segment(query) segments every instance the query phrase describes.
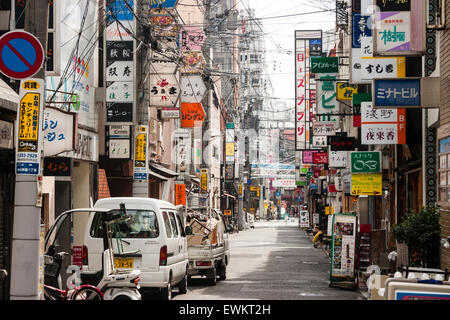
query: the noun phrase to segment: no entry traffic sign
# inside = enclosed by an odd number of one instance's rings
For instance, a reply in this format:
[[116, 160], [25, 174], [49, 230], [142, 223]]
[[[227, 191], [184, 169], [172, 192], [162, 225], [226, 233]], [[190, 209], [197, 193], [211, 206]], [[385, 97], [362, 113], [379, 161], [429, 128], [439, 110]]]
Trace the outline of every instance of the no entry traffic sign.
[[11, 31], [0, 37], [0, 72], [1, 72], [8, 77], [19, 80], [29, 78], [36, 74], [42, 66], [44, 57], [44, 51], [40, 42], [34, 35], [24, 31]]

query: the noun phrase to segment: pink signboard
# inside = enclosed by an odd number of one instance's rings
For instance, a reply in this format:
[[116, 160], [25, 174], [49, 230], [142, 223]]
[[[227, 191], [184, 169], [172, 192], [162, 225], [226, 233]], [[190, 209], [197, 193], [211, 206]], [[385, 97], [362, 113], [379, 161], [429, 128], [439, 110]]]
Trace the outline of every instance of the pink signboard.
[[182, 51], [201, 51], [206, 38], [205, 34], [202, 28], [201, 27], [185, 26], [187, 27], [183, 27], [182, 31], [180, 32], [181, 36], [181, 45]]

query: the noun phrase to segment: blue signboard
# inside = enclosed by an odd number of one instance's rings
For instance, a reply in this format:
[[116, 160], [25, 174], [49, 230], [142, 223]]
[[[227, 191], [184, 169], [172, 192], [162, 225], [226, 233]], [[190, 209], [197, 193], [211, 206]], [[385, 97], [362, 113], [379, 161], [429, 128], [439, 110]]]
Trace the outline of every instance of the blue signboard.
[[128, 1], [120, 0], [116, 0], [111, 2], [108, 6], [108, 19], [111, 20], [115, 20], [116, 17], [118, 21], [128, 21], [133, 20], [134, 16], [132, 10], [129, 8], [134, 8], [132, 0]]
[[149, 0], [150, 8], [174, 8], [176, 4], [177, 0]]
[[377, 107], [381, 106], [386, 107], [421, 107], [420, 84], [420, 79], [410, 79], [406, 80], [400, 79], [392, 79], [390, 80], [374, 80], [374, 92], [375, 106]]
[[353, 25], [352, 40], [352, 48], [361, 48], [361, 37], [371, 37], [372, 35], [372, 31], [369, 25], [371, 21], [369, 16], [363, 16], [359, 13], [353, 13], [352, 16]]

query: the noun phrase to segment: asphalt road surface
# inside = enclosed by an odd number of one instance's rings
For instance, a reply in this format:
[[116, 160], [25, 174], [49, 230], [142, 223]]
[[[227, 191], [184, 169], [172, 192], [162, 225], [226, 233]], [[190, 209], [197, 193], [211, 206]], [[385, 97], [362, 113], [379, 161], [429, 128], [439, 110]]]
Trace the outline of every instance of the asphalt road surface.
[[188, 293], [180, 296], [175, 288], [173, 295], [174, 300], [278, 300], [300, 300], [304, 299], [335, 300], [361, 300], [362, 296], [359, 292], [328, 287], [329, 258], [323, 250], [313, 247], [310, 235], [299, 229], [297, 219], [293, 219], [289, 222], [281, 221], [256, 221], [254, 229], [245, 230], [229, 236], [231, 260], [227, 270], [227, 280], [218, 282], [216, 286], [209, 286], [206, 282], [206, 278], [193, 276], [188, 286]]

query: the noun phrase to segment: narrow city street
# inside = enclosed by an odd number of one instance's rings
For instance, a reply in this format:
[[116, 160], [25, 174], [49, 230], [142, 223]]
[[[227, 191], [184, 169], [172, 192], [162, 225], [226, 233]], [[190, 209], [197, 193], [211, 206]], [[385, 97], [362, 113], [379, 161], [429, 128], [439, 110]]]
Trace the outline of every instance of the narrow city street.
[[218, 282], [216, 286], [209, 286], [204, 278], [194, 276], [189, 284], [187, 295], [179, 295], [174, 289], [174, 300], [243, 300], [247, 299], [280, 300], [322, 299], [327, 300], [348, 300], [363, 299], [358, 292], [332, 288], [328, 286], [329, 259], [323, 250], [313, 247], [310, 235], [298, 228], [298, 220], [295, 218], [288, 222], [282, 221], [256, 221], [254, 229], [250, 229], [229, 235], [230, 244], [231, 260], [227, 270], [227, 280]]

